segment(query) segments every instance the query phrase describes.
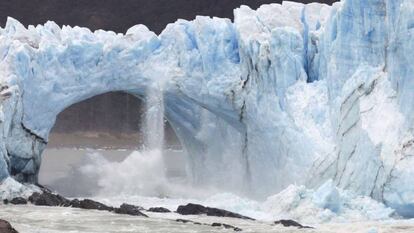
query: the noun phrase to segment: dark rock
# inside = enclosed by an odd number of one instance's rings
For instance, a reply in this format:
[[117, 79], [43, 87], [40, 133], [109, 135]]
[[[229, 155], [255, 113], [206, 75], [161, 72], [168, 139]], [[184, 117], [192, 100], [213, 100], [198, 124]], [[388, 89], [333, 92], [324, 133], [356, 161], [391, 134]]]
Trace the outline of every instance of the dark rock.
[[[92, 210], [111, 211], [120, 214], [125, 214], [129, 215], [138, 216], [149, 217], [140, 211], [145, 209], [141, 207], [127, 204], [122, 204], [119, 208], [115, 208], [111, 207], [99, 202], [89, 199], [79, 200], [77, 199], [69, 200], [57, 194], [53, 194], [46, 189], [45, 188], [43, 193], [33, 193], [29, 198], [29, 200], [32, 204], [42, 206], [61, 206]], [[13, 199], [10, 203], [16, 204], [12, 202], [27, 204], [23, 203], [24, 199]], [[163, 210], [157, 208], [156, 210], [160, 211], [164, 211], [167, 209]], [[6, 199], [4, 202], [8, 202]]]
[[237, 218], [251, 220], [255, 220], [252, 218], [248, 217], [232, 212], [229, 211], [216, 208], [205, 207], [201, 205], [189, 203], [190, 204], [188, 204], [184, 206], [179, 206], [177, 209], [177, 213], [181, 214], [182, 215], [198, 215], [205, 214], [208, 216], [224, 217]]
[[176, 222], [187, 223], [191, 223], [197, 225], [204, 225], [201, 223], [190, 220], [182, 219], [176, 219]]
[[233, 226], [228, 224], [220, 223], [207, 224], [193, 221], [192, 220], [182, 219], [176, 219], [176, 222], [187, 223], [191, 223], [197, 225], [203, 225], [215, 227], [221, 227], [227, 229], [233, 229], [235, 231], [242, 231], [242, 229]]
[[109, 211], [113, 211], [119, 214], [124, 214], [136, 216], [141, 216], [148, 217], [140, 211], [144, 209], [141, 207], [125, 204], [121, 205], [120, 208], [115, 208], [111, 207], [99, 202], [89, 199], [79, 200], [77, 199], [69, 200], [57, 194], [53, 194], [46, 190], [42, 193], [34, 193], [29, 197], [29, 201], [35, 205], [44, 206], [60, 206], [78, 208], [83, 209], [94, 210]]
[[0, 233], [18, 233], [18, 231], [13, 228], [10, 223], [4, 220], [1, 220], [0, 218]]
[[176, 222], [187, 223], [192, 222], [192, 221], [184, 219], [176, 219]]
[[54, 194], [49, 192], [37, 193], [38, 192], [34, 193], [29, 197], [29, 200], [32, 204], [40, 206], [68, 206], [70, 205], [70, 201], [67, 199], [57, 194]]
[[43, 192], [53, 193], [53, 191], [49, 188], [45, 186], [38, 183], [37, 182], [36, 186], [41, 189], [42, 193]]
[[312, 228], [314, 227], [304, 226], [297, 222], [293, 220], [281, 220], [273, 222], [277, 225], [283, 225], [285, 227], [289, 227], [306, 228]]
[[123, 203], [119, 208], [115, 208], [114, 211], [115, 213], [122, 214], [130, 215], [134, 216], [138, 216], [149, 217], [140, 211], [144, 208], [141, 207], [127, 204]]
[[74, 199], [70, 201], [69, 206], [75, 208], [80, 208], [80, 201], [78, 199]]
[[[73, 201], [69, 203], [76, 205], [77, 206], [76, 208], [86, 209], [91, 210], [112, 211], [115, 209], [99, 202], [94, 201], [89, 199], [83, 199], [85, 200], [77, 201]], [[74, 207], [76, 206], [71, 205]]]
[[27, 200], [21, 197], [15, 197], [17, 198], [13, 198], [10, 202], [11, 204], [18, 205], [22, 205], [27, 204]]
[[168, 213], [171, 212], [169, 209], [161, 207], [153, 207], [147, 210], [150, 212], [164, 213]]
[[242, 231], [242, 229], [237, 227], [232, 226], [232, 225], [220, 223], [214, 223], [210, 226], [217, 227], [224, 227], [226, 229], [233, 229], [235, 231]]
[[3, 204], [7, 204], [6, 205], [10, 202], [6, 199], [4, 199], [3, 202]]

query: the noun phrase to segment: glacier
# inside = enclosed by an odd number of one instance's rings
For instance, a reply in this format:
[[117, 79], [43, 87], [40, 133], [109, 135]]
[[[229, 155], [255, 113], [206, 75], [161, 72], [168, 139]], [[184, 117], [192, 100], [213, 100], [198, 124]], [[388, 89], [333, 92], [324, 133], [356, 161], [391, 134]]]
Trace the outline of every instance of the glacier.
[[342, 223], [360, 221], [381, 221], [391, 219], [396, 211], [380, 203], [375, 201], [368, 197], [360, 196], [354, 194], [336, 187], [332, 180], [329, 180], [316, 190], [308, 189], [303, 186], [299, 186], [291, 185], [281, 192], [275, 195], [268, 197], [265, 202], [261, 204], [261, 209], [271, 216], [270, 220], [275, 219], [294, 219], [307, 224], [314, 224], [331, 222], [337, 222]]
[[58, 114], [71, 105], [91, 97], [111, 91], [123, 91], [145, 100], [149, 90], [161, 85], [166, 117], [186, 150], [188, 171], [194, 185], [211, 185], [260, 198], [277, 193], [294, 184], [313, 189], [324, 185], [329, 179], [337, 187], [359, 195], [370, 197], [396, 210], [403, 217], [414, 217], [414, 183], [410, 181], [414, 171], [414, 103], [413, 55], [414, 49], [414, 2], [410, 0], [343, 0], [330, 6], [318, 3], [304, 4], [285, 1], [281, 4], [264, 5], [255, 10], [243, 5], [234, 11], [234, 20], [199, 16], [192, 21], [180, 20], [167, 26], [159, 36], [142, 25], [133, 26], [124, 34], [100, 30], [93, 32], [86, 28], [65, 26], [61, 27], [52, 22], [26, 28], [15, 19], [8, 18], [5, 28], [0, 28], [0, 128], [0, 180], [14, 179], [22, 183], [36, 183], [41, 163], [41, 155], [47, 144], [49, 135]]

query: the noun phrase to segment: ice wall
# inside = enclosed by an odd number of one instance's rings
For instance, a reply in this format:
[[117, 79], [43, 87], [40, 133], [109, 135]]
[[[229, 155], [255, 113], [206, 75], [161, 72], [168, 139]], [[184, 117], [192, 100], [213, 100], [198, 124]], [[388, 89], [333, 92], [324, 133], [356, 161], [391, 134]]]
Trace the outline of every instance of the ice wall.
[[69, 106], [92, 96], [110, 91], [125, 91], [142, 97], [154, 83], [163, 80], [165, 114], [188, 153], [188, 167], [195, 184], [213, 185], [260, 197], [275, 193], [294, 183], [316, 187], [331, 179], [336, 186], [382, 201], [406, 216], [411, 216], [414, 211], [414, 186], [410, 180], [414, 146], [413, 128], [414, 66], [411, 62], [414, 49], [414, 3], [409, 0], [345, 0], [330, 6], [315, 3], [306, 5], [292, 2], [264, 5], [256, 10], [243, 6], [235, 10], [235, 22], [221, 18], [198, 17], [192, 21], [179, 20], [169, 25], [160, 35], [156, 35], [140, 24], [132, 28], [124, 35], [101, 31], [92, 32], [84, 28], [59, 27], [52, 22], [26, 29], [17, 21], [9, 19], [5, 28], [0, 30], [0, 77], [2, 81], [2, 132], [0, 168], [0, 177], [12, 176], [23, 182], [36, 182], [41, 156], [57, 114]]

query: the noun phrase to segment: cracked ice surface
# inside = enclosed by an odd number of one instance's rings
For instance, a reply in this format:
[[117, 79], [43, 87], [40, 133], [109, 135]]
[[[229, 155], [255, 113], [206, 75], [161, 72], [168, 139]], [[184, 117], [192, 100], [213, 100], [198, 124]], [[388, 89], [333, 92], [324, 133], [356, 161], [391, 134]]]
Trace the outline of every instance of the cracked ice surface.
[[99, 94], [111, 91], [125, 91], [142, 98], [148, 88], [163, 82], [166, 115], [188, 153], [188, 167], [194, 183], [214, 185], [237, 192], [262, 197], [279, 192], [292, 184], [316, 188], [331, 179], [334, 185], [360, 195], [369, 196], [396, 209], [406, 217], [414, 214], [414, 184], [409, 180], [412, 176], [414, 92], [413, 66], [414, 37], [414, 3], [410, 0], [346, 0], [331, 6], [316, 4], [305, 5], [291, 2], [265, 5], [256, 10], [243, 6], [235, 10], [234, 23], [227, 19], [199, 17], [192, 21], [179, 20], [169, 26], [158, 36], [142, 25], [133, 26], [125, 35], [102, 31], [91, 32], [84, 28], [59, 27], [53, 22], [25, 28], [15, 20], [9, 18], [5, 28], [0, 30], [0, 69], [2, 106], [0, 177], [4, 178], [10, 175], [23, 182], [36, 182], [43, 150], [57, 115], [70, 105]]

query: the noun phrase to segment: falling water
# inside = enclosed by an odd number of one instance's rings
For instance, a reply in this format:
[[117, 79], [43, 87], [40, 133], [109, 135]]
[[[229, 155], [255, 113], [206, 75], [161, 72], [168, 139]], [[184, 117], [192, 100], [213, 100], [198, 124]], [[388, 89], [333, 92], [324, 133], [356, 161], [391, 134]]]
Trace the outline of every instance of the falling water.
[[164, 140], [164, 103], [163, 92], [161, 87], [157, 86], [158, 87], [152, 87], [147, 90], [147, 96], [145, 118], [145, 125], [143, 134], [145, 138], [145, 150], [156, 150], [162, 152], [163, 148]]

